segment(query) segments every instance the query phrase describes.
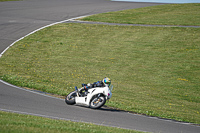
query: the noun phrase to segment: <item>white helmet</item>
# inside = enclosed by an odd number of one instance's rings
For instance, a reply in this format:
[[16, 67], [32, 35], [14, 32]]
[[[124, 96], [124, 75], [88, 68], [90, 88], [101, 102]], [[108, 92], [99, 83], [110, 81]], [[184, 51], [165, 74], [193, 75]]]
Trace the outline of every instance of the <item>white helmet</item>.
[[103, 80], [103, 83], [108, 85], [109, 87], [111, 83], [111, 82], [110, 78], [105, 77]]

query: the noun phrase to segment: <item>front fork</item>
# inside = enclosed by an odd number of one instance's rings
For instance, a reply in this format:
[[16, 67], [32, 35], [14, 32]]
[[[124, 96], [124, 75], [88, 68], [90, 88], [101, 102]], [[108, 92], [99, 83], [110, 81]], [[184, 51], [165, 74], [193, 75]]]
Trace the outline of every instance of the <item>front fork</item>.
[[98, 103], [103, 101], [102, 100], [101, 97], [100, 99], [101, 94], [98, 94], [97, 97], [97, 101], [94, 101]]

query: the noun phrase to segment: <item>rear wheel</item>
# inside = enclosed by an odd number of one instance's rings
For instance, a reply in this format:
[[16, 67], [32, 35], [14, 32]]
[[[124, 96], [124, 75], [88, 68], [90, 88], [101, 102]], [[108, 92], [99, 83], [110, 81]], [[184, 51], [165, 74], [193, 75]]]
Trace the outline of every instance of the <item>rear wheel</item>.
[[66, 96], [65, 101], [67, 104], [71, 105], [75, 104], [76, 91], [74, 91], [70, 93]]
[[90, 102], [90, 106], [89, 104], [90, 108], [96, 109], [100, 108], [106, 103], [106, 99], [105, 96], [102, 95], [98, 97], [98, 95], [97, 95], [93, 96], [93, 97]]

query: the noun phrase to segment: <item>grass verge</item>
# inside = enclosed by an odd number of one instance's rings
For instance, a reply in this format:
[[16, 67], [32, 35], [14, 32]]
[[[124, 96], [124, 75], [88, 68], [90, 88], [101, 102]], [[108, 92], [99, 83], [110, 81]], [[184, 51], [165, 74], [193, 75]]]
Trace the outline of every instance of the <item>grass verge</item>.
[[0, 119], [1, 119], [0, 123], [0, 127], [1, 131], [0, 132], [5, 133], [9, 132], [16, 133], [25, 133], [30, 132], [28, 133], [34, 132], [41, 133], [45, 132], [52, 133], [75, 133], [73, 132], [80, 133], [91, 133], [89, 132], [96, 133], [114, 133], [112, 132], [118, 133], [122, 133], [120, 132], [127, 133], [143, 133], [137, 131], [129, 130], [118, 128], [111, 127], [101, 126], [96, 125], [87, 123], [75, 122], [61, 120], [57, 120], [46, 118], [28, 115], [17, 114], [13, 113], [9, 113], [0, 111]]
[[79, 88], [82, 83], [94, 82], [100, 80], [106, 76], [110, 77], [114, 86], [113, 97], [107, 105], [113, 107], [144, 114], [183, 121], [196, 123], [200, 124], [200, 96], [199, 92], [200, 70], [199, 71], [200, 57], [199, 53], [200, 51], [200, 28], [157, 27], [144, 27], [122, 26], [95, 25], [83, 24], [70, 24], [59, 24], [39, 31], [29, 36], [18, 42], [3, 55], [0, 61], [0, 78], [6, 81], [19, 86], [38, 89], [43, 91], [61, 95], [65, 95], [71, 91], [76, 84]]
[[90, 16], [82, 19], [82, 20], [91, 21], [105, 22], [116, 23], [138, 24], [143, 24], [162, 25], [192, 25], [199, 26], [200, 24], [200, 3], [194, 3], [190, 4], [168, 4], [156, 6], [142, 8], [126, 10], [121, 11], [104, 13]]

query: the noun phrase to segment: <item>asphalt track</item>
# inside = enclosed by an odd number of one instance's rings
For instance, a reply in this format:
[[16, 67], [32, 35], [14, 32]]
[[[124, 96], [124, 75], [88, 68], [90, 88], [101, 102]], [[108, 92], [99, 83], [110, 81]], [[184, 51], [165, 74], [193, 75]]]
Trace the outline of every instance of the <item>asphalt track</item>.
[[[20, 113], [58, 119], [87, 122], [102, 125], [145, 131], [159, 133], [200, 133], [200, 127], [186, 123], [177, 122], [172, 120], [158, 119], [158, 118], [139, 115], [133, 114], [127, 112], [110, 109], [103, 108], [99, 110], [94, 110], [89, 108], [77, 106], [70, 106], [65, 104], [64, 100], [21, 88], [11, 85], [1, 81], [0, 84], [0, 110], [4, 111]], [[159, 5], [155, 3], [140, 3], [118, 2], [113, 2], [106, 0], [23, 0], [25, 1], [5, 2], [0, 2], [0, 53], [4, 51], [8, 46], [17, 40], [33, 31], [50, 24], [76, 17], [81, 16], [94, 14], [111, 11], [115, 11], [119, 10], [137, 8], [149, 6]]]

